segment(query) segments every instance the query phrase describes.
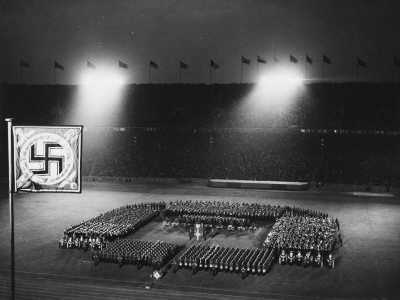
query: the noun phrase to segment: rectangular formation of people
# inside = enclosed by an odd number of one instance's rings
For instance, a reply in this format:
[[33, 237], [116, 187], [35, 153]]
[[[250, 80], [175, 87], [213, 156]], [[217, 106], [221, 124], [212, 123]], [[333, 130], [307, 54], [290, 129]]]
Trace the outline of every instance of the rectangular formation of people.
[[[92, 257], [96, 262], [117, 262], [123, 264], [151, 265], [155, 268], [159, 268], [178, 253], [178, 245], [158, 241], [154, 242], [124, 239], [130, 234], [153, 220], [161, 214], [164, 219], [172, 217], [177, 225], [184, 225], [191, 228], [196, 224], [202, 224], [205, 229], [224, 228], [231, 230], [243, 230], [256, 228], [255, 221], [271, 221], [276, 222], [264, 243], [264, 249], [237, 249], [220, 247], [210, 248], [191, 248], [184, 254], [190, 258], [186, 265], [195, 266], [195, 271], [201, 268], [222, 269], [245, 269], [252, 272], [266, 273], [273, 257], [281, 262], [291, 261], [292, 257], [291, 251], [297, 251], [302, 256], [307, 257], [307, 251], [312, 251], [313, 257], [320, 255], [327, 255], [330, 260], [337, 243], [341, 238], [339, 231], [339, 221], [328, 217], [327, 213], [296, 207], [254, 203], [233, 203], [217, 201], [176, 201], [169, 204], [168, 208], [165, 202], [153, 202], [128, 205], [110, 211], [66, 229], [63, 237], [59, 243], [60, 248], [80, 248], [93, 251]], [[206, 252], [211, 258], [212, 262], [201, 261]], [[179, 263], [175, 259], [174, 263], [179, 267]], [[291, 254], [285, 256], [286, 251]], [[184, 257], [182, 261], [189, 258]]]

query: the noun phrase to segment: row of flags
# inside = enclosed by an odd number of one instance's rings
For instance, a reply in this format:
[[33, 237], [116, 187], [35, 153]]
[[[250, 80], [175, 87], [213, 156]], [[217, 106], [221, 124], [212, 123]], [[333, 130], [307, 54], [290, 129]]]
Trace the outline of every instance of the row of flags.
[[[322, 62], [331, 66], [332, 60], [323, 53]], [[367, 67], [366, 61], [358, 57], [357, 60], [357, 65], [361, 67]], [[20, 62], [20, 67], [27, 68], [31, 68], [31, 64], [21, 59]], [[261, 56], [257, 55], [256, 63], [266, 64], [267, 60]], [[149, 67], [153, 69], [158, 69], [159, 65], [155, 62], [149, 59]], [[248, 58], [242, 56], [240, 61], [244, 64], [250, 65], [252, 61]], [[394, 56], [393, 57], [393, 65], [400, 68], [400, 59]], [[296, 64], [299, 62], [299, 59], [294, 56], [290, 54], [289, 59], [290, 62]], [[64, 66], [56, 61], [54, 61], [54, 68], [57, 69], [64, 70]], [[213, 69], [218, 69], [219, 65], [214, 61], [210, 59], [210, 67]], [[119, 68], [127, 69], [129, 65], [121, 61], [118, 62]], [[306, 63], [311, 65], [314, 61], [310, 56], [306, 54]], [[185, 69], [189, 68], [188, 64], [181, 61], [179, 63], [180, 68]], [[87, 67], [92, 69], [96, 69], [96, 65], [87, 60]], [[280, 62], [278, 58], [274, 56], [274, 63], [278, 63]]]

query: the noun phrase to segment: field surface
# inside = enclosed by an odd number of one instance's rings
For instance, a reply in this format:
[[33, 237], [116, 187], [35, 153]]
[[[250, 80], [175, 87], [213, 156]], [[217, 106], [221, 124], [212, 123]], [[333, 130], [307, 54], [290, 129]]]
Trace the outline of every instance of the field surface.
[[[216, 299], [400, 299], [400, 197], [377, 197], [366, 195], [357, 196], [329, 191], [289, 192], [225, 189], [218, 189], [187, 185], [140, 185], [116, 183], [84, 183], [83, 194], [36, 194], [20, 193], [14, 197], [15, 230], [16, 292], [17, 299]], [[204, 270], [194, 275], [189, 271], [182, 269], [175, 274], [166, 266], [166, 275], [154, 283], [150, 278], [151, 268], [145, 266], [139, 270], [134, 266], [123, 266], [120, 270], [116, 264], [100, 264], [96, 267], [91, 259], [91, 255], [80, 250], [58, 249], [58, 242], [65, 228], [123, 205], [151, 201], [164, 201], [168, 203], [175, 200], [247, 202], [265, 203], [303, 207], [327, 212], [331, 217], [338, 217], [344, 242], [342, 247], [335, 252], [336, 266], [335, 270], [282, 266], [275, 264], [266, 276], [249, 276], [242, 280], [236, 273], [219, 273], [214, 277]], [[1, 184], [0, 189], [0, 299], [8, 299], [10, 294], [10, 243], [9, 210], [7, 187]], [[164, 227], [160, 218], [134, 233], [131, 237], [146, 240], [165, 240], [186, 247], [195, 242], [185, 230]], [[267, 224], [250, 235], [222, 232], [205, 243], [228, 246], [256, 247], [262, 242], [272, 224]]]

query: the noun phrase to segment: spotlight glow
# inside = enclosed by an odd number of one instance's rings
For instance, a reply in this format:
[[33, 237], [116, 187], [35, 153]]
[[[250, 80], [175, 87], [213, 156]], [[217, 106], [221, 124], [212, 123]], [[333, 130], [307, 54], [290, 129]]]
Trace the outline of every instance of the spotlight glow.
[[300, 75], [296, 70], [289, 68], [278, 68], [270, 71], [262, 75], [254, 91], [253, 95], [257, 100], [259, 102], [264, 105], [279, 107], [283, 107], [289, 104], [294, 98], [302, 87], [302, 79]]
[[94, 70], [87, 69], [80, 75], [79, 96], [77, 107], [77, 114], [87, 122], [93, 124], [97, 123], [106, 124], [111, 123], [113, 119], [117, 118], [122, 102], [123, 91], [126, 84], [125, 79], [117, 69], [113, 68], [103, 68]]
[[125, 84], [124, 78], [117, 72], [111, 69], [112, 70], [87, 70], [82, 76], [81, 82], [82, 92], [86, 97], [96, 99], [96, 101], [103, 100], [110, 100], [118, 93], [121, 88], [121, 86]]
[[258, 87], [263, 90], [268, 91], [274, 94], [282, 94], [282, 93], [286, 94], [287, 91], [295, 89], [302, 84], [302, 80], [298, 73], [293, 70], [287, 69], [278, 69], [280, 70], [275, 70], [262, 76], [258, 84]]

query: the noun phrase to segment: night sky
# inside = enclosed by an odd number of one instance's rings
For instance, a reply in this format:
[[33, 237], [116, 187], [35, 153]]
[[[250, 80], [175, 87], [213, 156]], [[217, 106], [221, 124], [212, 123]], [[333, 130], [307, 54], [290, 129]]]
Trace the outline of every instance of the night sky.
[[[308, 68], [308, 77], [317, 80], [321, 80], [322, 68], [322, 53], [326, 54], [332, 61], [331, 65], [325, 65], [325, 79], [333, 81], [356, 81], [357, 56], [367, 63], [367, 68], [359, 68], [360, 81], [391, 81], [393, 71], [396, 79], [400, 81], [400, 68], [393, 67], [393, 56], [400, 58], [400, 1], [313, 0], [301, 1], [264, 0], [254, 1], [201, 1], [197, 0], [167, 1], [156, 0], [138, 1], [107, 1], [103, 0], [83, 1], [31, 1], [31, 0], [0, 1], [0, 39], [1, 59], [0, 82], [20, 83], [20, 58], [29, 63], [31, 67], [22, 69], [24, 83], [35, 84], [52, 84], [54, 60], [64, 66], [64, 71], [57, 70], [57, 84], [79, 84], [79, 74], [87, 69], [87, 59], [98, 68], [112, 67], [123, 73], [129, 83], [147, 83], [149, 79], [149, 58], [158, 64], [158, 70], [152, 69], [152, 81], [156, 83], [179, 83], [179, 60], [188, 65], [188, 69], [182, 71], [182, 82], [187, 83], [209, 83], [210, 58], [221, 66], [213, 75], [214, 81], [220, 83], [240, 82], [241, 56], [251, 59], [253, 63], [243, 66], [243, 79], [247, 82], [256, 81], [256, 59], [258, 54], [267, 60], [267, 64], [259, 66], [260, 72], [273, 67], [274, 53], [281, 65], [296, 68], [305, 74], [305, 53], [315, 61]], [[118, 60], [128, 64], [128, 69], [118, 69]], [[296, 64], [289, 63], [290, 53], [300, 61]]]

